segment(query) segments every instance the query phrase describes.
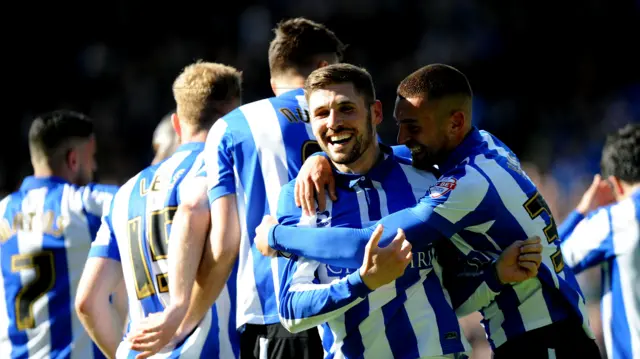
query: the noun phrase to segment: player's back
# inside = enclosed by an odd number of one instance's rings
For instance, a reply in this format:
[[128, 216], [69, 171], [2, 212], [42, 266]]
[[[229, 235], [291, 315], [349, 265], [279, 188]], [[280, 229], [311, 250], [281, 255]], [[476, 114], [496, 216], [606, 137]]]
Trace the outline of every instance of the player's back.
[[238, 284], [237, 293], [237, 327], [247, 323], [258, 324], [270, 324], [279, 322], [272, 276], [271, 259], [261, 255], [254, 245], [255, 230], [265, 214], [276, 214], [279, 193], [282, 187], [297, 175], [306, 157], [320, 150], [314, 137], [309, 122], [308, 108], [302, 89], [296, 89], [274, 97], [243, 105], [216, 122], [209, 133], [205, 157], [209, 181], [209, 198], [210, 202], [222, 196], [233, 193], [237, 195], [239, 216], [242, 230], [237, 279]]
[[83, 187], [76, 186], [56, 177], [27, 177], [18, 191], [4, 198], [0, 203], [0, 321], [0, 358], [103, 358], [83, 328], [74, 309], [74, 303], [77, 286], [92, 242], [100, 225], [100, 218], [106, 212], [117, 187], [91, 184]]
[[[490, 337], [490, 343], [496, 347], [505, 342], [509, 337], [563, 320], [579, 320], [586, 332], [591, 335], [581, 291], [572, 271], [564, 265], [555, 223], [551, 211], [535, 185], [523, 171], [517, 158], [508, 147], [488, 132], [475, 130], [462, 146], [466, 146], [467, 158], [452, 158], [461, 162], [451, 172], [446, 165], [437, 186], [447, 193], [448, 201], [463, 201], [470, 210], [465, 217], [454, 219], [464, 224], [464, 229], [453, 236], [452, 240], [466, 255], [468, 261], [488, 262], [493, 259], [514, 240], [523, 240], [533, 236], [540, 237], [543, 245], [542, 264], [537, 277], [512, 286], [505, 287], [492, 303], [483, 309], [485, 328]], [[431, 191], [431, 197], [440, 195], [436, 189]], [[455, 188], [470, 188], [471, 192]], [[457, 216], [453, 212], [446, 216]], [[454, 174], [448, 178], [448, 173]]]
[[[136, 323], [152, 313], [161, 312], [169, 305], [167, 248], [173, 217], [181, 200], [181, 193], [187, 189], [185, 179], [193, 176], [202, 167], [204, 142], [182, 144], [171, 157], [160, 163], [146, 168], [123, 185], [114, 198], [112, 207], [106, 220], [116, 240], [129, 300], [129, 312], [130, 324], [128, 330]], [[227, 337], [224, 344], [220, 343], [218, 335], [225, 323], [219, 323], [215, 305], [205, 316], [196, 329], [182, 342], [167, 347], [159, 352], [158, 357], [170, 357], [195, 358], [205, 354], [210, 357], [218, 357], [221, 349], [226, 349], [230, 352], [228, 336], [225, 332], [221, 337]], [[119, 347], [116, 358], [126, 358], [134, 354], [123, 341]]]

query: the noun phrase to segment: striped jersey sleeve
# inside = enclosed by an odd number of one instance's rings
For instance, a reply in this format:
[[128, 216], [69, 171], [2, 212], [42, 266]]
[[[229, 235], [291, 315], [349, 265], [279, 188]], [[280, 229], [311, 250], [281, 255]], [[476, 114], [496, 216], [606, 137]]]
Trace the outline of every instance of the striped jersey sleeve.
[[202, 169], [207, 178], [208, 196], [210, 203], [223, 196], [236, 193], [234, 172], [233, 147], [233, 141], [232, 134], [225, 120], [221, 119], [215, 123], [209, 132], [205, 148], [205, 160], [206, 170]]
[[564, 257], [565, 263], [571, 267], [575, 273], [579, 273], [590, 267], [597, 265], [610, 260], [616, 256], [613, 240], [611, 212], [611, 207], [604, 207], [590, 214], [582, 220], [573, 228], [568, 227], [563, 228], [565, 232], [559, 232], [560, 236], [563, 240], [561, 247]]

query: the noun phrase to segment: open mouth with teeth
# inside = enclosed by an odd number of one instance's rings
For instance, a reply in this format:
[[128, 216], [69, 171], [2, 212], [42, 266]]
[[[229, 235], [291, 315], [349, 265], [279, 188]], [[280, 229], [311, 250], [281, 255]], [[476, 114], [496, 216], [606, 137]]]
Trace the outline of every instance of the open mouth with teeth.
[[335, 146], [339, 146], [345, 144], [351, 140], [354, 134], [350, 133], [339, 133], [341, 134], [337, 134], [330, 136], [328, 136], [328, 140], [329, 144]]

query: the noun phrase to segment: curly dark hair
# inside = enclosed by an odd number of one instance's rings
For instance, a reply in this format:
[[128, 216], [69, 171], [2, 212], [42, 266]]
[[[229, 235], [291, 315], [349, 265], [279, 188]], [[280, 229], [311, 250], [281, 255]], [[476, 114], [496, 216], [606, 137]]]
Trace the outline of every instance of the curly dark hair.
[[634, 184], [640, 182], [640, 124], [628, 124], [608, 136], [602, 152], [601, 163], [601, 173], [603, 177], [613, 176], [621, 180], [630, 184]]

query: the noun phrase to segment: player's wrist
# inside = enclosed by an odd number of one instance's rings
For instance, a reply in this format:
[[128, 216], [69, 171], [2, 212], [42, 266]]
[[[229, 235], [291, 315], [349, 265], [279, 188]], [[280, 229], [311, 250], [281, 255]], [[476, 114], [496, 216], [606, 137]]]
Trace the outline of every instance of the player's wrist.
[[281, 224], [274, 224], [269, 228], [267, 241], [269, 246], [273, 249], [277, 251], [283, 250], [283, 248], [279, 248], [277, 244], [276, 236], [276, 232], [275, 234], [277, 227]]
[[484, 273], [484, 279], [487, 285], [492, 291], [496, 292], [500, 292], [504, 287], [506, 283], [501, 277], [499, 267], [499, 260], [494, 260], [489, 264], [487, 269]]
[[347, 283], [350, 288], [351, 292], [355, 295], [359, 297], [365, 297], [371, 292], [375, 289], [373, 284], [369, 282], [369, 278], [366, 274], [362, 274], [362, 269], [361, 269], [350, 274], [347, 278]]

